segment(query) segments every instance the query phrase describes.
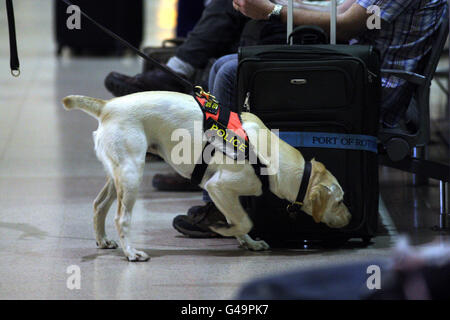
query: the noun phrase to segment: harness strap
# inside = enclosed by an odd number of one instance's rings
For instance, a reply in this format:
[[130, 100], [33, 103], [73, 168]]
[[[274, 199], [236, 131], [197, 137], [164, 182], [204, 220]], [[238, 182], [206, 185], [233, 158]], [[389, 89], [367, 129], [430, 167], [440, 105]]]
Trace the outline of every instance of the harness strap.
[[11, 74], [17, 78], [20, 74], [20, 66], [17, 48], [17, 46], [15, 24], [14, 12], [12, 0], [6, 0], [6, 5], [8, 21], [9, 38], [10, 46], [10, 62]]
[[301, 203], [303, 204], [310, 178], [311, 177], [312, 165], [310, 161], [305, 161], [305, 166], [303, 176], [301, 182], [299, 191], [297, 196], [296, 203]]
[[305, 161], [305, 166], [298, 194], [295, 202], [291, 204], [288, 205], [286, 209], [288, 213], [296, 213], [300, 211], [301, 211], [301, 207], [303, 206], [309, 182], [311, 175], [312, 169], [312, 165], [310, 161]]
[[[207, 141], [202, 151], [200, 158], [200, 162], [196, 163], [194, 170], [191, 176], [191, 182], [196, 185], [200, 185], [201, 182], [207, 169], [209, 164], [208, 163], [204, 161], [203, 157], [205, 149], [211, 144]], [[211, 157], [214, 156], [215, 152], [215, 148], [214, 147], [211, 153]]]
[[[269, 176], [266, 174], [262, 174], [262, 169], [267, 167], [265, 166], [267, 165], [262, 164], [257, 156], [255, 155], [256, 160], [257, 158], [257, 163], [252, 165], [256, 175], [257, 175], [260, 180], [262, 184], [262, 192], [265, 193], [269, 190], [270, 187], [269, 182]], [[254, 152], [252, 151], [254, 150], [250, 151], [248, 152]]]
[[230, 118], [230, 114], [231, 112], [229, 108], [223, 107], [221, 105], [218, 118], [218, 122], [222, 124], [224, 127], [228, 127], [228, 125]]

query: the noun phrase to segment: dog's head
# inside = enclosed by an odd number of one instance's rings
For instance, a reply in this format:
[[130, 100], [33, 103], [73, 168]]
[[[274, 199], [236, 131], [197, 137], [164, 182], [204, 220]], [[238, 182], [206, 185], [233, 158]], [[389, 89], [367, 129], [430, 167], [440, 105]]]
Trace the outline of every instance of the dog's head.
[[303, 211], [312, 216], [316, 223], [322, 222], [332, 228], [340, 228], [346, 226], [351, 219], [351, 214], [343, 201], [344, 193], [336, 178], [328, 171], [322, 163], [318, 162], [313, 159], [312, 161], [312, 171], [309, 185], [302, 209]]

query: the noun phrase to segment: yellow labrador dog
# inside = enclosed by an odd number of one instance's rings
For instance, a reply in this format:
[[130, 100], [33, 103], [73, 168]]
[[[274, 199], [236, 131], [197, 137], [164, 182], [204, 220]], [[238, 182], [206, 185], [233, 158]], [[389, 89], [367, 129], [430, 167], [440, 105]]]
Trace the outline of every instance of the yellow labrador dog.
[[[194, 98], [190, 95], [172, 92], [158, 92], [154, 91], [133, 94], [106, 101], [88, 97], [72, 95], [64, 98], [63, 103], [66, 109], [81, 109], [99, 120], [99, 126], [93, 135], [97, 157], [103, 164], [107, 173], [107, 182], [94, 201], [94, 228], [98, 247], [105, 249], [117, 248], [117, 243], [108, 238], [105, 232], [105, 219], [112, 203], [117, 197], [118, 205], [115, 221], [123, 251], [129, 261], [145, 261], [150, 258], [145, 252], [136, 250], [129, 241], [132, 211], [143, 174], [146, 151], [159, 155], [183, 177], [190, 178], [195, 166], [195, 159], [189, 163], [174, 163], [171, 154], [178, 142], [170, 138], [174, 130], [182, 128], [194, 136], [194, 122], [201, 123], [203, 119], [203, 114]], [[252, 250], [265, 250], [269, 248], [266, 242], [253, 240], [248, 234], [252, 227], [252, 222], [240, 203], [239, 196], [257, 196], [262, 194], [262, 184], [251, 164], [246, 161], [239, 163], [220, 161], [214, 161], [216, 157], [226, 157], [220, 152], [216, 152], [201, 182], [200, 186], [208, 192], [212, 200], [228, 221], [228, 226], [211, 226], [212, 230], [224, 236], [234, 236], [243, 247]], [[344, 192], [335, 177], [319, 162], [313, 160], [311, 176], [308, 186], [302, 210], [313, 217], [316, 222], [322, 222], [333, 228], [343, 227], [349, 223], [351, 216], [343, 201]], [[247, 133], [250, 141], [257, 141], [259, 132], [266, 129], [268, 139], [275, 139], [279, 144], [277, 169], [269, 178], [270, 190], [280, 198], [295, 202], [303, 173], [305, 161], [300, 152], [282, 141], [265, 126], [258, 117], [249, 113], [242, 113], [243, 128]], [[205, 142], [201, 137], [190, 142], [192, 150], [201, 149]], [[274, 165], [270, 157], [264, 157], [258, 153], [258, 158], [269, 168]]]

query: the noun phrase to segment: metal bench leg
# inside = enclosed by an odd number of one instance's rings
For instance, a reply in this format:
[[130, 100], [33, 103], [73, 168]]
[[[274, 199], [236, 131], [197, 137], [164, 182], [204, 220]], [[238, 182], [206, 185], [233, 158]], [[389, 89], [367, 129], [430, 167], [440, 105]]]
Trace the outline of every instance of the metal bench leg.
[[449, 183], [444, 181], [440, 181], [440, 229], [450, 230], [450, 222], [449, 203], [449, 196], [450, 198], [449, 189]]
[[[419, 147], [415, 147], [413, 150], [413, 157], [417, 158], [418, 159], [428, 160], [428, 146], [423, 146]], [[412, 177], [413, 181], [413, 185], [415, 186], [419, 186], [428, 185], [428, 177], [425, 175], [415, 174], [414, 173]]]

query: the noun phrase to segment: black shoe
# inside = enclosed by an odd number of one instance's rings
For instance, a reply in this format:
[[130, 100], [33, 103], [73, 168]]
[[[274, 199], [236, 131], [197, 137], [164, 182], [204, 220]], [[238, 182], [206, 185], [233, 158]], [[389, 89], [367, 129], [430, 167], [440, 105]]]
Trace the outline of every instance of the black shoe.
[[[195, 216], [202, 212], [204, 210], [205, 204], [203, 205], [193, 206], [187, 210], [187, 216]], [[210, 202], [205, 203], [207, 204]]]
[[138, 74], [132, 77], [115, 72], [109, 73], [104, 82], [106, 88], [115, 96], [122, 96], [138, 92], [149, 91], [166, 91], [187, 92], [187, 89], [173, 76], [159, 69], [155, 69], [147, 72]]
[[175, 217], [173, 221], [173, 227], [182, 234], [194, 238], [219, 238], [223, 236], [209, 229], [209, 226], [216, 224], [227, 224], [225, 217], [223, 215], [212, 202], [208, 202], [206, 205], [200, 206], [195, 206], [189, 209], [188, 215], [180, 215]]
[[152, 186], [161, 191], [201, 191], [201, 188], [196, 185], [192, 184], [190, 180], [183, 177], [177, 173], [172, 173], [168, 174], [156, 174], [152, 181]]

